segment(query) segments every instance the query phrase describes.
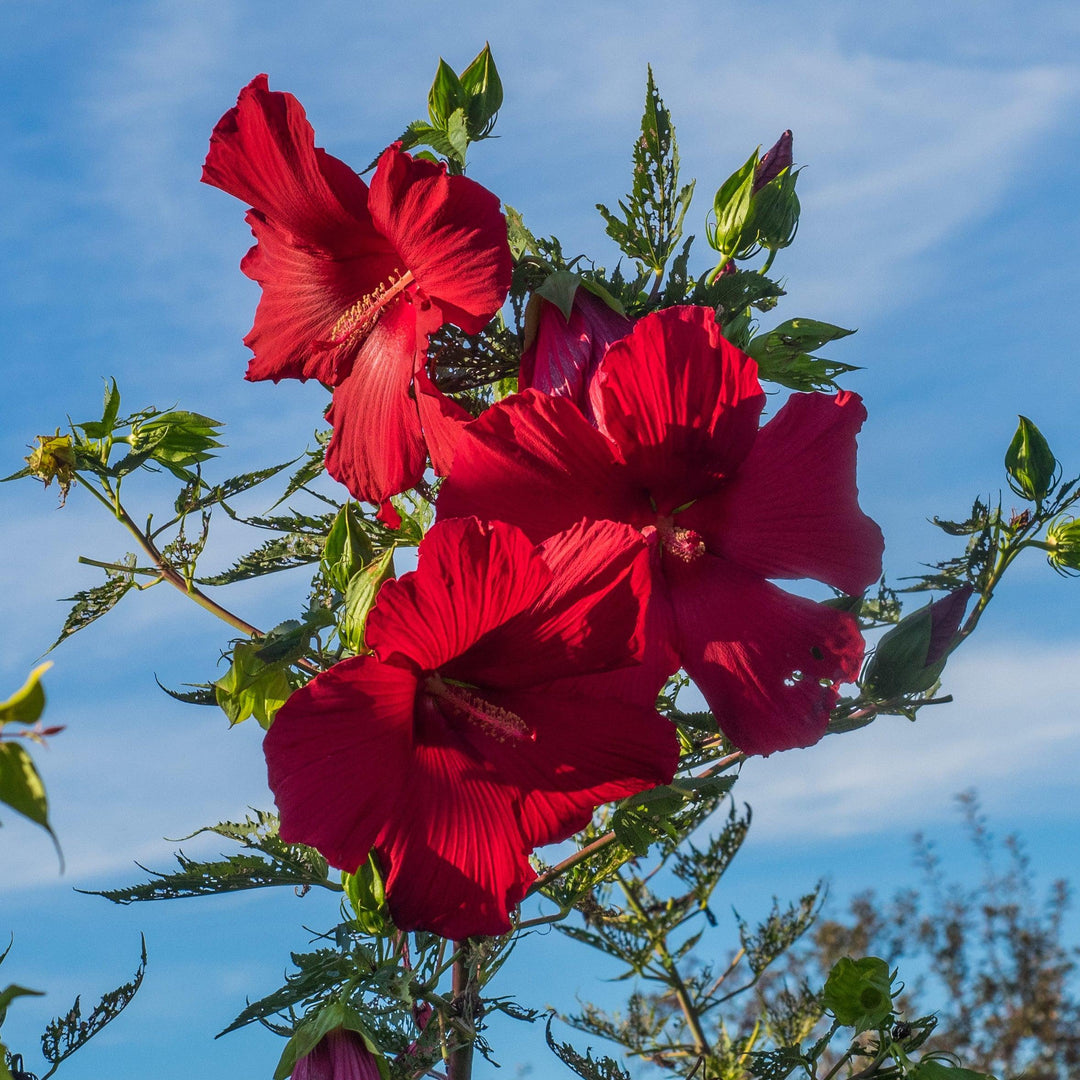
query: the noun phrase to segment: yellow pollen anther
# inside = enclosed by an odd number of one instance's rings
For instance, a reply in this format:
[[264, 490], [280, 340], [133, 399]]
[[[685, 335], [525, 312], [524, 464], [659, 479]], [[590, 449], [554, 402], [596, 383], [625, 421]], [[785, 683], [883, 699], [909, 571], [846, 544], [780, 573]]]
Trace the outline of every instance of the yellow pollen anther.
[[472, 690], [456, 683], [447, 683], [435, 673], [426, 679], [425, 689], [453, 713], [478, 725], [486, 734], [500, 742], [510, 739], [522, 741], [535, 741], [536, 735], [520, 717], [508, 710], [494, 704]]
[[692, 562], [704, 554], [706, 549], [703, 537], [694, 530], [675, 525], [672, 517], [660, 517], [657, 522], [657, 529], [663, 551], [686, 563]]
[[411, 271], [406, 270], [403, 274], [391, 273], [388, 280], [349, 306], [334, 324], [327, 339], [316, 343], [317, 348], [333, 348], [362, 338], [371, 330], [389, 303], [400, 294], [414, 279]]

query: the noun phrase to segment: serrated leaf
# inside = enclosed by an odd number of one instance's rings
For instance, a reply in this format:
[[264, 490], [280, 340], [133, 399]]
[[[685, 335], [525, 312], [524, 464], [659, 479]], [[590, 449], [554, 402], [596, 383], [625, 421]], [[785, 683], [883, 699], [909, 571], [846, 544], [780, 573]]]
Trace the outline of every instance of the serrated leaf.
[[551, 1018], [548, 1019], [545, 1036], [549, 1047], [556, 1056], [577, 1075], [585, 1080], [631, 1080], [631, 1076], [613, 1059], [603, 1056], [593, 1059], [590, 1046], [583, 1055], [569, 1043], [556, 1041], [551, 1031]]
[[181, 684], [193, 687], [191, 691], [176, 691], [162, 684], [155, 674], [155, 681], [160, 688], [171, 697], [182, 702], [196, 705], [216, 707], [217, 703], [213, 684]]
[[30, 989], [14, 984], [9, 984], [4, 990], [0, 991], [0, 1026], [5, 1021], [7, 1011], [12, 1001], [19, 997], [26, 996], [42, 996], [44, 992]]
[[238, 559], [229, 569], [218, 574], [195, 579], [201, 585], [216, 586], [261, 576], [310, 564], [318, 561], [322, 552], [322, 537], [293, 533], [266, 541], [263, 545]]
[[720, 309], [722, 324], [726, 324], [733, 315], [741, 314], [749, 307], [765, 307], [786, 293], [781, 286], [767, 277], [754, 271], [739, 270], [719, 277], [709, 284], [704, 276], [699, 280], [691, 296], [692, 303]]
[[626, 255], [648, 268], [659, 279], [681, 236], [684, 217], [693, 194], [694, 182], [678, 188], [679, 160], [677, 141], [670, 115], [659, 95], [650, 65], [648, 69], [645, 107], [641, 125], [641, 134], [633, 148], [633, 190], [619, 205], [621, 219], [602, 204], [597, 204], [609, 235]]
[[111, 384], [107, 381], [105, 391], [101, 423], [103, 435], [111, 432], [115, 425], [119, 412], [121, 398], [118, 389], [116, 379], [112, 377]]
[[178, 496], [175, 509], [178, 514], [197, 510], [220, 503], [237, 494], [254, 488], [296, 462], [298, 457], [287, 462], [235, 476], [215, 485], [203, 494], [196, 497], [187, 497], [185, 491]]
[[[81, 591], [65, 600], [74, 602], [57, 639], [46, 651], [50, 652], [68, 637], [100, 618], [113, 608], [134, 585], [134, 575], [125, 573], [109, 572], [106, 581], [102, 584], [87, 590]], [[123, 563], [133, 567], [137, 564], [134, 554], [128, 554], [122, 559]]]
[[[521, 213], [511, 206], [504, 204], [503, 208], [507, 224], [508, 240], [514, 262], [519, 262], [525, 253], [540, 255], [537, 239], [525, 225]], [[24, 470], [23, 475], [27, 474], [30, 470]]]
[[132, 979], [102, 996], [86, 1018], [82, 1017], [80, 998], [76, 998], [73, 1008], [64, 1016], [54, 1019], [46, 1028], [41, 1037], [42, 1052], [45, 1059], [56, 1067], [83, 1046], [126, 1008], [140, 987], [145, 973], [147, 958], [145, 938], [142, 938], [140, 963]]

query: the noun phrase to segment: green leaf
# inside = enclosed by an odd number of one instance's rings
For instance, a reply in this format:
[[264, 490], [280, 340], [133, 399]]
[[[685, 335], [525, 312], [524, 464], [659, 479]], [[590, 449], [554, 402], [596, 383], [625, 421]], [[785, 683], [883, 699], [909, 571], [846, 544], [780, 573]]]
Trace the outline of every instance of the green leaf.
[[34, 669], [21, 688], [5, 701], [0, 703], [0, 725], [11, 722], [26, 724], [33, 724], [40, 718], [45, 705], [45, 693], [40, 681], [45, 671], [52, 667], [52, 662], [45, 662]]
[[[77, 593], [65, 600], [74, 601], [74, 606], [69, 612], [58, 638], [46, 652], [51, 652], [64, 640], [104, 615], [115, 606], [135, 584], [134, 574], [109, 571], [105, 582], [98, 586]], [[134, 568], [136, 561], [135, 555], [128, 553], [121, 562]]]
[[0, 1024], [1, 1026], [6, 1018], [7, 1010], [14, 999], [23, 996], [42, 996], [44, 992], [30, 989], [14, 984], [10, 984], [2, 991], [0, 991]]
[[596, 206], [605, 221], [607, 233], [626, 255], [648, 268], [659, 279], [682, 234], [683, 222], [693, 194], [694, 182], [679, 188], [678, 183], [680, 162], [676, 137], [670, 114], [659, 95], [650, 65], [648, 69], [645, 107], [641, 125], [641, 135], [634, 145], [632, 192], [618, 205], [622, 213], [621, 219], [601, 203]]
[[395, 575], [393, 559], [394, 548], [392, 546], [353, 577], [348, 584], [339, 630], [342, 640], [352, 652], [360, 652], [364, 647], [364, 631], [368, 614], [375, 602], [380, 588], [384, 582]]
[[293, 464], [299, 459], [292, 460], [278, 465], [234, 476], [197, 495], [191, 486], [180, 493], [176, 501], [175, 510], [177, 514], [188, 513], [213, 505], [218, 504], [235, 495], [254, 488]]
[[738, 270], [733, 273], [717, 277], [710, 285], [704, 276], [699, 280], [691, 296], [691, 303], [715, 307], [720, 311], [722, 324], [726, 324], [732, 316], [740, 314], [752, 306], [764, 311], [774, 306], [777, 299], [786, 293], [780, 285], [765, 276], [753, 271]]
[[373, 548], [370, 540], [362, 528], [362, 515], [357, 505], [351, 501], [347, 501], [335, 518], [327, 535], [321, 561], [324, 574], [331, 585], [341, 593], [345, 593], [350, 580], [373, 556]]
[[4, 740], [0, 745], [0, 801], [35, 823], [51, 832], [48, 820], [48, 806], [44, 786], [28, 752], [19, 744]]
[[387, 912], [384, 880], [374, 850], [354, 873], [342, 873], [342, 888], [350, 903], [357, 923], [367, 934], [378, 935], [387, 933], [390, 920]]
[[574, 298], [578, 289], [582, 283], [581, 276], [567, 270], [556, 270], [548, 276], [540, 286], [535, 290], [534, 295], [539, 296], [547, 300], [558, 308], [568, 323], [571, 316]]
[[303, 463], [290, 479], [283, 495], [270, 509], [274, 509], [323, 473], [325, 469], [325, 446], [333, 432], [326, 430], [315, 435], [319, 445], [316, 449], [306, 451]]
[[142, 984], [147, 962], [146, 944], [142, 938], [140, 963], [132, 979], [102, 996], [86, 1018], [82, 1017], [80, 999], [76, 998], [73, 1008], [64, 1016], [54, 1019], [46, 1028], [41, 1038], [42, 1053], [46, 1060], [55, 1066], [64, 1061], [84, 1045], [122, 1012], [130, 1002]]
[[932, 1059], [924, 1059], [918, 1063], [910, 1074], [911, 1080], [996, 1080], [991, 1074], [978, 1072]]
[[858, 369], [853, 366], [810, 355], [810, 351], [825, 343], [851, 335], [854, 331], [814, 320], [798, 318], [784, 322], [772, 330], [756, 335], [746, 344], [745, 351], [758, 362], [760, 378], [798, 390], [824, 390], [835, 387], [835, 376]]
[[1010, 486], [1015, 493], [1030, 501], [1041, 503], [1055, 484], [1060, 473], [1060, 467], [1045, 438], [1033, 422], [1021, 415], [1017, 429], [1005, 456], [1005, 465]]
[[450, 153], [446, 155], [464, 170], [468, 146], [470, 141], [467, 126], [465, 110], [460, 108], [455, 110], [448, 118], [446, 126], [446, 138], [450, 147]]
[[268, 729], [276, 713], [293, 692], [284, 668], [278, 664], [267, 664], [257, 656], [260, 646], [254, 642], [237, 642], [234, 648], [232, 663], [227, 674], [215, 683], [215, 696], [218, 704], [229, 718], [231, 727], [253, 715], [263, 729]]
[[171, 689], [160, 682], [155, 674], [155, 681], [160, 688], [171, 697], [181, 702], [196, 705], [217, 707], [217, 702], [213, 684], [182, 684], [193, 688], [189, 691], [179, 691]]
[[546, 1025], [546, 1040], [549, 1047], [559, 1060], [578, 1076], [588, 1080], [631, 1080], [631, 1076], [613, 1059], [603, 1056], [593, 1059], [590, 1046], [583, 1056], [569, 1043], [556, 1041], [551, 1031], [551, 1017]]
[[463, 109], [467, 101], [466, 93], [457, 75], [444, 59], [440, 59], [439, 66], [428, 95], [428, 111], [432, 126], [444, 129], [448, 120], [454, 110]]
[[488, 136], [503, 101], [503, 88], [488, 42], [485, 47], [461, 74], [460, 84], [467, 98], [465, 106], [469, 136], [474, 141]]
[[110, 383], [106, 383], [102, 417], [101, 422], [102, 430], [102, 437], [111, 433], [114, 429], [119, 412], [121, 397], [114, 377]]
[[[508, 240], [514, 262], [519, 262], [526, 253], [539, 255], [540, 251], [538, 241], [531, 231], [526, 227], [520, 212], [505, 203], [503, 207], [507, 223]], [[23, 470], [22, 475], [26, 475], [30, 470]]]
[[842, 1025], [855, 1027], [857, 1034], [882, 1026], [891, 1015], [893, 1006], [889, 965], [883, 959], [871, 956], [856, 960], [850, 957], [842, 957], [831, 969], [822, 994], [822, 1004]]
[[297, 533], [293, 533], [267, 541], [254, 551], [243, 556], [229, 569], [218, 574], [195, 579], [201, 585], [216, 586], [257, 577], [317, 562], [321, 556], [323, 546], [321, 537]]

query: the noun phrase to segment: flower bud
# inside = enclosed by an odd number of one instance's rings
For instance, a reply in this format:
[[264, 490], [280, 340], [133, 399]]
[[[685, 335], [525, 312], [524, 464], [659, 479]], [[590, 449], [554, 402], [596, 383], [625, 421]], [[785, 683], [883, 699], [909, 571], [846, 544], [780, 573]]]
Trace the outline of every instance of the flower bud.
[[1046, 440], [1037, 427], [1027, 418], [1020, 415], [1019, 424], [1005, 457], [1005, 466], [1008, 473], [1010, 487], [1019, 495], [1031, 501], [1041, 502], [1056, 482], [1059, 466]]
[[763, 188], [784, 170], [790, 168], [793, 162], [792, 151], [792, 130], [786, 130], [772, 147], [759, 161], [756, 168], [752, 191], [755, 194]]
[[863, 687], [877, 698], [882, 699], [928, 690], [937, 682], [953, 647], [972, 592], [971, 585], [965, 585], [942, 598], [908, 615], [882, 637], [866, 667], [862, 681]]
[[313, 1049], [298, 1060], [292, 1073], [292, 1080], [382, 1080], [376, 1057], [369, 1049], [363, 1037], [357, 1032], [343, 1028], [337, 1028], [327, 1033]]
[[41, 435], [37, 437], [38, 445], [26, 459], [31, 474], [42, 480], [47, 488], [55, 477], [58, 482], [61, 494], [61, 505], [66, 498], [75, 474], [76, 458], [70, 435], [61, 435], [58, 428], [54, 436]]
[[833, 966], [826, 981], [822, 997], [823, 1006], [843, 1025], [855, 1027], [859, 1033], [880, 1026], [892, 1013], [891, 978], [888, 964], [879, 957], [867, 957], [857, 960], [844, 956]]
[[1070, 516], [1063, 516], [1054, 520], [1048, 528], [1045, 541], [1048, 547], [1047, 557], [1051, 566], [1060, 573], [1070, 575], [1080, 574], [1080, 520]]

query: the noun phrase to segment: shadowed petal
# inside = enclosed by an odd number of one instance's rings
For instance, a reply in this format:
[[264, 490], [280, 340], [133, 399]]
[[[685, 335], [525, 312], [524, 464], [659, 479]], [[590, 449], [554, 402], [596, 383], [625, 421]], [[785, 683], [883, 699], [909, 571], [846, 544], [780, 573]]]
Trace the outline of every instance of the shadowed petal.
[[813, 744], [823, 736], [839, 683], [856, 679], [865, 647], [852, 616], [788, 593], [745, 570], [707, 554], [689, 564], [666, 567], [683, 666], [702, 691], [723, 732], [745, 753], [760, 754]]
[[341, 662], [292, 694], [278, 713], [263, 742], [269, 779], [281, 817], [280, 835], [287, 843], [303, 843], [317, 848], [335, 867], [352, 872], [365, 860], [389, 811], [396, 803], [411, 760], [413, 716], [417, 684], [415, 674], [369, 657], [355, 657]]
[[248, 380], [295, 378], [314, 378], [334, 386], [347, 377], [358, 349], [355, 341], [346, 341], [336, 346], [324, 345], [340, 315], [393, 270], [393, 257], [376, 248], [359, 255], [337, 258], [296, 243], [290, 234], [255, 210], [246, 216], [258, 243], [250, 249], [240, 265], [243, 272], [263, 288], [252, 329], [243, 341], [254, 353], [246, 374]]
[[417, 570], [385, 583], [367, 620], [366, 643], [379, 658], [415, 665], [422, 670], [433, 671], [462, 654], [487, 633], [531, 605], [547, 588], [552, 573], [521, 529], [499, 522], [482, 523], [474, 518], [460, 518], [435, 525], [419, 545]]
[[616, 444], [633, 477], [653, 496], [659, 513], [666, 515], [690, 500], [708, 494], [735, 472], [753, 445], [764, 397], [758, 382], [756, 363], [722, 338], [711, 308], [685, 306], [666, 309], [639, 319], [630, 335], [610, 345], [590, 386], [590, 402], [600, 430]]
[[326, 417], [335, 430], [326, 455], [326, 470], [357, 499], [377, 503], [414, 485], [422, 476], [426, 457], [418, 411], [409, 391], [418, 355], [426, 345], [426, 335], [418, 339], [418, 318], [413, 305], [403, 298], [391, 304], [363, 342], [348, 378], [335, 388], [333, 403]]
[[445, 318], [468, 333], [478, 333], [502, 304], [509, 289], [512, 265], [504, 219], [496, 196], [465, 176], [448, 176], [444, 165], [413, 158], [394, 145], [383, 152], [372, 180], [369, 204], [376, 227], [391, 241], [422, 290], [440, 307]]
[[796, 393], [761, 430], [752, 450], [735, 477], [719, 494], [699, 502], [680, 515], [678, 523], [702, 533], [710, 551], [762, 576], [772, 578], [812, 578], [857, 595], [879, 577], [884, 543], [880, 528], [859, 509], [856, 482], [856, 436], [867, 414], [859, 397], [850, 391], [834, 395]]
[[504, 933], [510, 926], [508, 912], [521, 900], [536, 874], [528, 863], [532, 845], [523, 838], [518, 821], [516, 787], [507, 784], [452, 731], [446, 730], [444, 738], [432, 743], [433, 732], [417, 748], [406, 779], [408, 804], [389, 814], [375, 846], [386, 876], [388, 904], [395, 925], [403, 930], [424, 929], [458, 940], [471, 935]]
[[445, 476], [450, 472], [458, 443], [465, 426], [474, 419], [463, 407], [440, 391], [429, 376], [426, 366], [419, 366], [414, 375], [413, 387], [425, 441], [431, 458], [433, 471], [438, 475]]
[[633, 703], [621, 701], [615, 706], [607, 696], [590, 696], [590, 677], [581, 677], [537, 690], [487, 691], [488, 699], [521, 717], [537, 735], [532, 743], [486, 739], [483, 753], [505, 779], [523, 792], [520, 821], [527, 840], [532, 846], [561, 841], [586, 826], [596, 806], [672, 781], [680, 749], [674, 725], [655, 711], [655, 694]]
[[644, 648], [644, 618], [650, 585], [649, 553], [641, 536], [631, 527], [612, 522], [581, 523], [543, 543], [539, 551], [553, 575], [543, 592], [524, 610], [484, 636], [464, 654], [444, 667], [447, 676], [485, 687], [530, 686], [561, 677], [624, 667], [640, 658]]
[[521, 527], [538, 542], [585, 519], [605, 519], [644, 524], [653, 519], [647, 492], [633, 485], [627, 471], [620, 467], [613, 444], [591, 426], [569, 399], [550, 397], [531, 389], [497, 403], [466, 428], [457, 446], [453, 469], [440, 491], [437, 507], [440, 519], [471, 514], [488, 519], [508, 521]]

